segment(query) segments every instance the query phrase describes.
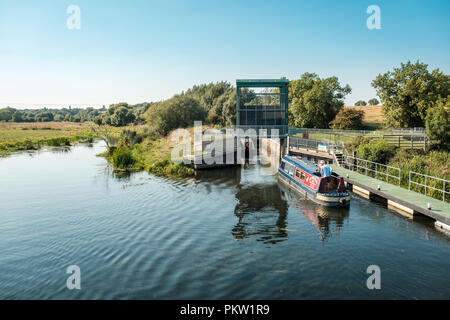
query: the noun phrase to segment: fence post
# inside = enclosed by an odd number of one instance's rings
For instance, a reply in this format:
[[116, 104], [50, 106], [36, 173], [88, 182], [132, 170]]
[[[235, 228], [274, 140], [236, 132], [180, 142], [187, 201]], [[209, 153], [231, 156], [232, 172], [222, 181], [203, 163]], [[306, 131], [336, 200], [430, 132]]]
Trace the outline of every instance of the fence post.
[[408, 176], [409, 184], [409, 188], [407, 189], [411, 190], [411, 171], [409, 171], [409, 178]]
[[445, 185], [445, 179], [443, 182], [443, 200], [445, 203], [445, 190], [446, 192]]
[[425, 176], [425, 194], [427, 197], [427, 176]]

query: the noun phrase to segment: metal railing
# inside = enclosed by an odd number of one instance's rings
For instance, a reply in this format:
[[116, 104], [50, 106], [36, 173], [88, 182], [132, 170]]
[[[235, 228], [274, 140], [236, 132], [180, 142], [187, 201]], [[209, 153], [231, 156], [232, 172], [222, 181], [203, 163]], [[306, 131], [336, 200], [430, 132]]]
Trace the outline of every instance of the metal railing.
[[377, 179], [390, 183], [390, 178], [398, 183], [399, 187], [401, 184], [401, 169], [399, 168], [390, 166], [351, 156], [347, 155], [343, 155], [343, 166], [347, 169], [358, 172]]
[[289, 148], [306, 149], [310, 149], [319, 150], [319, 146], [322, 145], [326, 147], [327, 152], [331, 151], [335, 151], [339, 150], [340, 151], [344, 149], [344, 144], [341, 142], [331, 142], [327, 140], [325, 141], [310, 139], [306, 139], [298, 137], [295, 137], [289, 136]]
[[[289, 135], [288, 134], [288, 126], [284, 125], [236, 125], [233, 127], [235, 130], [240, 129], [244, 131], [243, 134], [246, 136], [253, 136], [255, 137], [267, 135], [267, 137], [271, 137], [272, 136], [276, 137], [278, 135], [278, 137], [285, 136]], [[274, 129], [274, 132], [272, 132], [273, 128], [278, 130], [278, 134], [276, 135]]]
[[[442, 194], [442, 201], [446, 202], [445, 201], [445, 195], [450, 193], [450, 192], [446, 190], [446, 186], [450, 186], [450, 181], [443, 179], [423, 174], [411, 171], [409, 173], [409, 190], [411, 190], [411, 185], [415, 185], [419, 186], [419, 190], [423, 188], [424, 190], [424, 195], [428, 196], [429, 190], [434, 190]], [[434, 183], [441, 184], [442, 188], [434, 186], [428, 185], [429, 181], [434, 181]], [[416, 181], [412, 181], [416, 179], [418, 176], [423, 183]], [[433, 195], [430, 196], [434, 197]], [[412, 190], [415, 191], [417, 190]]]
[[349, 135], [381, 135], [385, 134], [402, 135], [415, 135], [419, 136], [425, 134], [425, 129], [420, 127], [409, 128], [393, 129], [371, 130], [351, 130], [329, 129], [302, 128], [289, 127], [289, 134], [292, 135], [299, 133], [308, 133], [312, 134], [316, 133], [321, 134], [326, 134]]

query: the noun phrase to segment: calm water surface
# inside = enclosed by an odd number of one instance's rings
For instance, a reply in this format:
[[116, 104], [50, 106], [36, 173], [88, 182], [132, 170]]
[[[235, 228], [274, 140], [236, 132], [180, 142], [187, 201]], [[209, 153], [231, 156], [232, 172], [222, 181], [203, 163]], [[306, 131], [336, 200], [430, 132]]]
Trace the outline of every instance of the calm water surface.
[[[277, 183], [277, 179], [265, 167], [254, 165], [245, 170], [239, 168], [205, 172], [194, 178], [176, 180], [156, 177], [144, 172], [126, 176], [113, 174], [104, 159], [95, 155], [105, 150], [102, 142], [90, 146], [77, 146], [70, 149], [54, 149], [31, 154], [23, 153], [0, 160], [0, 298], [19, 299], [298, 299], [308, 298], [369, 299], [387, 298], [404, 299], [450, 298], [450, 238], [435, 230], [430, 222], [408, 220], [376, 204], [354, 197], [348, 210], [327, 209], [292, 196]], [[81, 269], [81, 290], [67, 290], [66, 285], [66, 267], [77, 264]], [[374, 264], [381, 267], [381, 290], [368, 290], [366, 268]]]

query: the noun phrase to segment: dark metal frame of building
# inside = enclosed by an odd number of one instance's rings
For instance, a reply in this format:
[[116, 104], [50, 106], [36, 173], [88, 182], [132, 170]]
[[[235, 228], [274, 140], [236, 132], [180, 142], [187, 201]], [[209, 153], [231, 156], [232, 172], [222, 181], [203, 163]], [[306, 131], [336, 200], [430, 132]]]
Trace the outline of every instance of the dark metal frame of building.
[[[239, 79], [235, 81], [237, 93], [236, 98], [236, 128], [246, 130], [251, 129], [255, 129], [259, 135], [259, 129], [267, 129], [267, 137], [274, 136], [270, 133], [272, 129], [279, 129], [279, 137], [286, 137], [288, 133], [288, 88], [289, 80], [285, 79]], [[244, 97], [247, 93], [242, 91], [243, 88], [278, 88], [280, 92], [271, 92], [251, 93], [255, 96], [267, 96], [278, 97], [279, 104], [273, 105], [274, 104], [266, 105], [264, 104], [246, 105]]]

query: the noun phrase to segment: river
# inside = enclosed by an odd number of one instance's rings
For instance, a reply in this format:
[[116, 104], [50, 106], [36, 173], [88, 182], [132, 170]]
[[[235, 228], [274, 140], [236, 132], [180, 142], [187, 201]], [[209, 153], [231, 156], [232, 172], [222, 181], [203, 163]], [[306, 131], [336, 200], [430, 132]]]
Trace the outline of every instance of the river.
[[[113, 173], [105, 159], [95, 156], [106, 148], [101, 141], [90, 145], [79, 145], [69, 148], [51, 148], [37, 152], [16, 154], [0, 160], [0, 299], [381, 299], [450, 299], [450, 238], [436, 230], [428, 220], [408, 220], [378, 204], [353, 196], [349, 209], [328, 209], [293, 196], [278, 183], [275, 175], [262, 165], [252, 165], [246, 169], [233, 168], [202, 172], [194, 178], [180, 179], [161, 178], [142, 172], [129, 175]], [[369, 290], [366, 285], [368, 265], [378, 265], [381, 271], [381, 290]], [[81, 269], [81, 290], [68, 290], [66, 268], [75, 264]]]

